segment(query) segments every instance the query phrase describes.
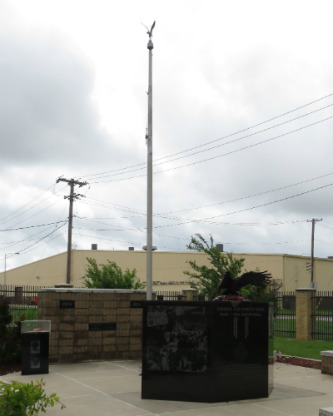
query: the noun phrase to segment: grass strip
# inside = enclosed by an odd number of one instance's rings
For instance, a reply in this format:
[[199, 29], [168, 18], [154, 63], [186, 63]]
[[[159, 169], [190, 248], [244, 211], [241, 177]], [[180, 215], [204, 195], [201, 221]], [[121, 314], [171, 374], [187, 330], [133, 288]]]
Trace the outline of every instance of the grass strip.
[[282, 354], [287, 355], [320, 360], [321, 358], [320, 351], [333, 350], [333, 341], [304, 340], [291, 339], [289, 338], [274, 337], [274, 349], [277, 351], [281, 351]]

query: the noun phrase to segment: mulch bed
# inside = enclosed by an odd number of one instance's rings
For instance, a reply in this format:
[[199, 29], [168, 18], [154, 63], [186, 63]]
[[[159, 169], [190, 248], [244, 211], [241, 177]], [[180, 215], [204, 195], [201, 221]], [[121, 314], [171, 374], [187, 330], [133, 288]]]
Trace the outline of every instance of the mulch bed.
[[287, 364], [305, 367], [315, 369], [321, 369], [321, 360], [316, 360], [303, 358], [292, 356], [282, 355], [281, 357], [277, 356], [277, 362], [285, 363]]
[[4, 365], [0, 364], [0, 376], [15, 372], [17, 372], [21, 371], [21, 364], [8, 364]]

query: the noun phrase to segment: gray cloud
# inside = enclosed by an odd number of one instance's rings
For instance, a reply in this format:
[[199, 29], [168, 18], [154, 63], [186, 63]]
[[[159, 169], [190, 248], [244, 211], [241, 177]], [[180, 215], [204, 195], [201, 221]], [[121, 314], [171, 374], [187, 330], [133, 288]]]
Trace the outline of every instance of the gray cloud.
[[76, 165], [83, 163], [95, 163], [97, 158], [103, 159], [106, 152], [112, 148], [112, 140], [99, 126], [98, 116], [92, 102], [92, 94], [94, 79], [94, 73], [85, 59], [56, 39], [13, 36], [9, 38], [0, 35], [0, 51], [2, 63], [0, 69], [0, 134], [2, 138], [2, 148], [1, 155], [2, 163], [16, 163], [22, 165], [69, 163]]

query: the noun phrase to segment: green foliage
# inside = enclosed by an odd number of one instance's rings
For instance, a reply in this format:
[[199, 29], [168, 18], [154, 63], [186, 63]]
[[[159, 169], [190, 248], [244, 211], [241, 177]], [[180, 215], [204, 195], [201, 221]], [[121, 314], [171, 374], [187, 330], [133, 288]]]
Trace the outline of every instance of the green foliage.
[[9, 306], [7, 302], [3, 300], [1, 300], [0, 303], [0, 334], [3, 334], [7, 329], [7, 325], [9, 325], [12, 320], [12, 316], [10, 315]]
[[115, 288], [124, 289], [140, 289], [144, 288], [144, 284], [140, 282], [136, 275], [136, 268], [131, 271], [127, 268], [124, 273], [119, 266], [114, 262], [108, 261], [107, 264], [98, 265], [95, 259], [91, 258], [87, 258], [88, 263], [89, 265], [87, 269], [84, 277], [82, 277], [85, 287], [90, 288], [108, 288], [117, 289]]
[[[0, 415], [13, 416], [30, 416], [37, 415], [40, 411], [46, 413], [46, 409], [49, 407], [54, 407], [55, 403], [59, 403], [59, 399], [55, 393], [48, 396], [45, 392], [43, 388], [45, 384], [42, 379], [41, 381], [31, 382], [26, 384], [14, 381], [10, 383], [5, 383], [0, 380]], [[65, 405], [61, 405], [61, 409], [63, 409]]]
[[252, 301], [261, 302], [269, 302], [273, 303], [274, 309], [274, 316], [277, 316], [279, 308], [278, 299], [277, 293], [280, 288], [282, 284], [275, 282], [277, 281], [272, 280], [266, 287], [262, 288], [251, 285], [248, 285], [242, 288], [240, 292], [247, 299]]
[[29, 306], [20, 305], [17, 307], [13, 306], [10, 306], [10, 313], [12, 317], [12, 321], [15, 322], [27, 320], [38, 320], [38, 306], [28, 305]]
[[244, 264], [244, 259], [234, 259], [231, 253], [224, 253], [214, 246], [214, 241], [211, 235], [209, 242], [200, 234], [196, 234], [195, 237], [191, 236], [191, 241], [187, 248], [194, 251], [206, 253], [212, 267], [208, 267], [204, 265], [200, 266], [194, 261], [188, 261], [194, 272], [184, 271], [184, 274], [188, 275], [190, 279], [190, 286], [193, 288], [198, 290], [200, 296], [207, 296], [210, 301], [217, 296], [217, 289], [225, 272], [229, 270], [233, 277], [235, 277], [239, 275]]
[[7, 364], [20, 363], [21, 351], [20, 322], [13, 323], [8, 303], [5, 301], [1, 301], [0, 304], [0, 364]]

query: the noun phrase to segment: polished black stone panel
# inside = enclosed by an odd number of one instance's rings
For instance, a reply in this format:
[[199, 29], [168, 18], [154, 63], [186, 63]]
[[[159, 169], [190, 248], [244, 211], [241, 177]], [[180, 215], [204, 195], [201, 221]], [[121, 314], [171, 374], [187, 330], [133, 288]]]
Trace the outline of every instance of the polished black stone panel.
[[264, 397], [268, 397], [272, 387], [270, 365], [272, 355], [270, 339], [272, 335], [272, 317], [269, 304], [244, 301], [235, 307], [230, 302], [197, 302], [145, 301], [143, 307], [143, 352], [142, 375], [142, 399], [153, 399], [208, 402], [237, 400]]
[[115, 322], [108, 322], [104, 323], [89, 323], [89, 331], [103, 331], [116, 330], [117, 328], [117, 323]]
[[75, 307], [75, 300], [60, 300], [59, 305], [61, 310], [62, 309], [74, 309]]
[[22, 375], [37, 374], [47, 374], [49, 371], [49, 332], [32, 332], [28, 333], [21, 334], [22, 340], [21, 372]]

